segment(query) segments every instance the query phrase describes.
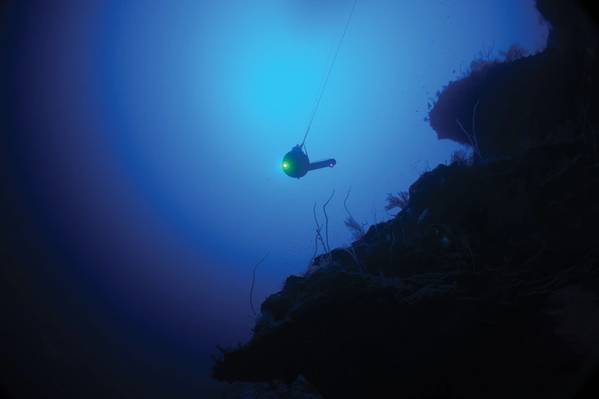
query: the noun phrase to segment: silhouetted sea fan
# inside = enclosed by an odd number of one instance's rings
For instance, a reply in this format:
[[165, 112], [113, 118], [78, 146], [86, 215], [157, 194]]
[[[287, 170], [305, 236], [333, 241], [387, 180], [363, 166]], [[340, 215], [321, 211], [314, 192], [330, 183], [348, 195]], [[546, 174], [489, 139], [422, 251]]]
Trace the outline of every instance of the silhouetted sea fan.
[[396, 195], [388, 193], [386, 198], [387, 204], [384, 208], [388, 211], [397, 208], [401, 210], [402, 209], [406, 208], [409, 202], [409, 196], [408, 192], [403, 191], [398, 193]]
[[344, 223], [345, 225], [351, 233], [354, 240], [357, 240], [363, 237], [365, 234], [364, 226], [357, 222], [354, 218], [350, 216], [345, 219]]

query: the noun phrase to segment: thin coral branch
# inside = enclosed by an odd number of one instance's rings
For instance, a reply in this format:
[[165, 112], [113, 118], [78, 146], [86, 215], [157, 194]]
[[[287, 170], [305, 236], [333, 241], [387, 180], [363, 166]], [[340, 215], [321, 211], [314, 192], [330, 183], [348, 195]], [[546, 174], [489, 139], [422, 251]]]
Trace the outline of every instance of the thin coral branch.
[[479, 102], [481, 101], [477, 101], [473, 107], [472, 118], [472, 133], [468, 132], [458, 118], [456, 121], [461, 130], [469, 141], [472, 149], [477, 159], [483, 159], [481, 154], [480, 149], [478, 142], [476, 128], [476, 115], [478, 110]]
[[472, 148], [473, 152], [477, 158], [481, 158], [480, 157], [479, 151], [478, 151], [474, 140], [470, 134], [464, 127], [461, 122], [457, 119], [455, 120], [462, 131], [469, 141], [470, 143], [470, 147]]
[[313, 254], [310, 259], [308, 267], [311, 266], [316, 256], [318, 249], [318, 235], [315, 235], [314, 242], [314, 250]]
[[253, 268], [252, 280], [250, 290], [250, 295], [249, 297], [251, 309], [255, 317], [257, 313], [254, 307], [253, 300], [253, 291], [255, 286], [255, 282], [256, 272], [259, 265], [264, 262], [264, 260], [268, 257], [269, 253], [267, 253], [264, 257], [255, 264]]
[[350, 187], [347, 192], [343, 202], [344, 208], [347, 214], [353, 219], [353, 217], [347, 206], [347, 202], [351, 193], [351, 187]]
[[322, 246], [324, 251], [326, 252], [326, 247], [321, 231], [321, 226], [318, 219], [316, 212], [316, 205], [317, 207], [316, 201], [313, 206], [313, 215], [316, 227], [315, 242], [316, 243], [315, 247], [315, 251], [313, 256], [312, 261], [314, 260], [317, 254], [318, 246], [318, 242], [320, 242]]
[[313, 208], [313, 213], [316, 226], [316, 235], [322, 246], [324, 251], [326, 251], [326, 247], [322, 234], [322, 229], [317, 217], [316, 212], [316, 203], [315, 201]]
[[345, 226], [350, 230], [354, 239], [357, 240], [361, 238], [365, 235], [364, 226], [357, 222], [351, 213], [347, 205], [348, 200], [351, 192], [351, 187], [350, 187], [345, 197], [343, 205], [346, 212], [348, 216], [344, 222]]
[[316, 208], [317, 204], [318, 203], [314, 202], [313, 207], [313, 215], [316, 226], [316, 232], [318, 236], [320, 233], [320, 226], [316, 213]]
[[331, 201], [335, 194], [334, 188], [331, 194], [327, 200], [323, 205], [323, 211], [325, 218], [325, 227], [326, 247], [326, 252], [330, 252], [329, 238], [328, 229], [328, 216], [326, 210], [326, 208], [330, 201]]

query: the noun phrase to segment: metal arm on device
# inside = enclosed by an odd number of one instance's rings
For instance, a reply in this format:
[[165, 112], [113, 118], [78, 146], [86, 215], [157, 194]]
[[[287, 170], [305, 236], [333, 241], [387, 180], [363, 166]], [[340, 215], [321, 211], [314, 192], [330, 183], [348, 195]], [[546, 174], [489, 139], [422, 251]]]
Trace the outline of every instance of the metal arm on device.
[[312, 163], [310, 163], [309, 168], [309, 170], [314, 170], [323, 168], [328, 167], [333, 167], [337, 164], [335, 159], [328, 159], [326, 160], [319, 161]]

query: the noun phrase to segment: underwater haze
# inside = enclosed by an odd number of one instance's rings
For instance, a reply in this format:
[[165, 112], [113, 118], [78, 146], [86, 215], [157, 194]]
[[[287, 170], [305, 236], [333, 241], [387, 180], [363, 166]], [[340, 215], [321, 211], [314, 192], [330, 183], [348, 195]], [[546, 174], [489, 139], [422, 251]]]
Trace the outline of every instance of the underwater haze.
[[[314, 203], [323, 224], [322, 205], [335, 190], [328, 209], [330, 247], [347, 246], [353, 239], [345, 224], [344, 198], [351, 187], [348, 208], [364, 228], [391, 217], [385, 209], [386, 194], [405, 190], [424, 171], [448, 160], [459, 145], [438, 139], [426, 121], [429, 105], [443, 86], [468, 72], [471, 61], [486, 55], [498, 56], [516, 43], [533, 53], [544, 48], [548, 32], [531, 0], [495, 0], [359, 1], [305, 145], [312, 160], [336, 158], [336, 167], [313, 171], [301, 179], [292, 179], [281, 172], [281, 159], [293, 146], [300, 143], [352, 5], [353, 0], [89, 1], [51, 1], [10, 1], [3, 7], [0, 56], [4, 112], [0, 127], [15, 186], [22, 193], [34, 219], [43, 226], [48, 243], [61, 255], [51, 274], [64, 285], [64, 292], [77, 291], [74, 300], [87, 305], [88, 317], [110, 318], [110, 324], [99, 325], [130, 351], [121, 354], [127, 364], [142, 364], [136, 373], [143, 398], [170, 391], [180, 398], [199, 397], [217, 384], [209, 382], [210, 355], [217, 345], [230, 346], [249, 338], [254, 321], [249, 299], [254, 264], [268, 254], [256, 271], [253, 303], [258, 307], [264, 298], [278, 290], [287, 275], [304, 273], [314, 253]], [[128, 378], [127, 370], [104, 376], [107, 386]], [[87, 337], [75, 334], [83, 346]]]

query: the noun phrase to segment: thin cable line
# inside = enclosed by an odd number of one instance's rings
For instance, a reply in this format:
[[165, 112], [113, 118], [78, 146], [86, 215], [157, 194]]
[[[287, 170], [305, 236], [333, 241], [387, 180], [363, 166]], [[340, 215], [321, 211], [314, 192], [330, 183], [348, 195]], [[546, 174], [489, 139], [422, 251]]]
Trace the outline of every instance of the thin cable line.
[[338, 44], [332, 61], [327, 72], [326, 77], [322, 85], [321, 90], [319, 94], [318, 99], [314, 108], [311, 116], [300, 147], [304, 147], [307, 137], [311, 129], [312, 125], [329, 82], [331, 74], [335, 65], [341, 48], [348, 31], [351, 22], [358, 0], [354, 0], [352, 8], [345, 25], [344, 30]]

